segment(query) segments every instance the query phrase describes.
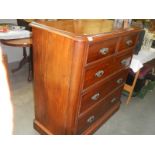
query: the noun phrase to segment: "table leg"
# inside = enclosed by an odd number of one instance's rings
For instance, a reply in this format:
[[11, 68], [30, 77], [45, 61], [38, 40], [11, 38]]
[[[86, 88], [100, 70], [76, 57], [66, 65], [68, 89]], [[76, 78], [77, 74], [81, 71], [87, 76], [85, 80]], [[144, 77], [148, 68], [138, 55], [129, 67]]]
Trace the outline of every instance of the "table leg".
[[23, 58], [20, 62], [18, 67], [14, 69], [12, 69], [12, 71], [13, 73], [21, 69], [23, 65], [24, 66], [28, 61], [28, 57], [26, 51], [26, 47], [23, 47]]
[[32, 51], [32, 47], [30, 47], [30, 51], [29, 60], [29, 70], [28, 81], [32, 81], [33, 77], [33, 58]]
[[140, 71], [140, 70], [136, 72], [133, 83], [132, 84], [132, 85], [125, 84], [123, 89], [129, 93], [129, 96], [128, 96], [126, 104], [129, 104], [131, 98], [133, 93], [134, 88], [136, 84]]

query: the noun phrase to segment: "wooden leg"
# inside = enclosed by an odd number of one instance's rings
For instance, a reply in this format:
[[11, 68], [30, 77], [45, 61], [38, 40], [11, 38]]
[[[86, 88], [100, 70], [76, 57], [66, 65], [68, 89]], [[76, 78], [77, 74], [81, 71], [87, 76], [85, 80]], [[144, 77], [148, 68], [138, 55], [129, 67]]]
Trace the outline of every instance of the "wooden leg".
[[126, 104], [129, 104], [130, 101], [132, 96], [135, 85], [139, 75], [140, 71], [140, 70], [136, 72], [133, 83], [132, 84], [132, 85], [125, 84], [124, 89], [124, 90], [128, 92], [129, 94]]
[[32, 81], [33, 77], [33, 58], [32, 51], [32, 47], [30, 47], [30, 51], [29, 60], [29, 68], [28, 81]]
[[20, 62], [18, 67], [14, 69], [12, 69], [12, 71], [13, 73], [21, 69], [23, 65], [24, 66], [28, 61], [28, 57], [26, 51], [26, 47], [23, 47], [23, 58]]

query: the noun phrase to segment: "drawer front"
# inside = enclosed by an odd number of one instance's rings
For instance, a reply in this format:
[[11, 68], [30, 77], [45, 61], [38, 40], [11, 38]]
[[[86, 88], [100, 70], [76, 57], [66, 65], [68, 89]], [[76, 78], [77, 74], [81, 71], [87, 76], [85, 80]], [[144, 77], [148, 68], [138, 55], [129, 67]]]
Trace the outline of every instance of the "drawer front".
[[86, 67], [85, 72], [84, 85], [84, 89], [98, 81], [99, 81], [110, 75], [114, 72], [114, 58], [113, 56], [101, 62], [88, 67]]
[[120, 69], [124, 69], [129, 67], [132, 59], [132, 57], [133, 53], [132, 55], [133, 50], [129, 50], [127, 53], [119, 54], [115, 57], [115, 64], [116, 70]]
[[120, 52], [124, 50], [135, 46], [137, 38], [138, 33], [134, 33], [130, 35], [128, 35], [121, 37], [120, 42], [118, 48], [118, 52]]
[[85, 130], [91, 126], [100, 118], [109, 110], [116, 104], [118, 104], [120, 101], [120, 97], [122, 88], [117, 90], [109, 96], [107, 97], [95, 107], [85, 114], [80, 118], [79, 118], [78, 122], [78, 126], [77, 133], [80, 134]]
[[123, 70], [119, 72], [113, 76], [111, 77], [99, 86], [98, 85], [96, 86], [92, 89], [88, 91], [82, 96], [81, 103], [80, 113], [84, 112], [87, 109], [93, 105], [94, 105], [105, 97], [106, 97], [108, 93], [109, 93], [113, 90], [119, 87], [123, 84], [125, 83], [127, 75], [128, 75], [128, 68], [127, 70]]
[[113, 38], [113, 39], [102, 41], [104, 42], [95, 43], [90, 45], [89, 47], [89, 51], [88, 56], [87, 63], [97, 60], [101, 58], [103, 58], [107, 56], [111, 55], [115, 53], [116, 46], [118, 39], [119, 38]]

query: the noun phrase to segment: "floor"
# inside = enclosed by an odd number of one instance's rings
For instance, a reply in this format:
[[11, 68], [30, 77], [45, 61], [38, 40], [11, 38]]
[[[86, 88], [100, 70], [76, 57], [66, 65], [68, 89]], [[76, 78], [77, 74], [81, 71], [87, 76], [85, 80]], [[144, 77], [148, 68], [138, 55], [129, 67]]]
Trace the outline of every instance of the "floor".
[[[119, 111], [112, 116], [105, 124], [96, 131], [95, 135], [141, 135], [148, 134], [146, 135], [155, 134], [155, 88], [153, 91], [148, 93], [143, 100], [137, 97], [132, 98], [132, 99], [129, 105], [125, 105], [126, 97], [122, 95], [121, 101], [122, 99], [122, 103]], [[39, 133], [33, 129], [34, 109], [33, 93], [32, 82], [28, 82], [27, 80], [28, 74], [28, 67], [26, 64], [21, 70], [13, 74], [10, 71], [10, 73], [12, 88], [13, 97], [12, 97], [15, 113], [14, 134], [17, 135], [38, 135]], [[9, 71], [17, 65], [17, 63], [14, 63], [9, 65]]]

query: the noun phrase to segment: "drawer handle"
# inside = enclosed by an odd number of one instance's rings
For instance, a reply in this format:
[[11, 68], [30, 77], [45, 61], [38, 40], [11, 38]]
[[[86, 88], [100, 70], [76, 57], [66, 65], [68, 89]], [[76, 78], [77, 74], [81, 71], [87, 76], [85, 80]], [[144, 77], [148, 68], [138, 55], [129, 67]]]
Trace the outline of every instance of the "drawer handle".
[[121, 78], [117, 80], [117, 84], [121, 84], [123, 82], [123, 78]]
[[133, 44], [133, 41], [131, 40], [127, 40], [126, 43], [129, 47], [130, 46]]
[[126, 59], [123, 59], [121, 62], [121, 64], [125, 66], [126, 68], [130, 63], [130, 58]]
[[95, 76], [99, 78], [103, 76], [104, 72], [103, 70], [98, 70], [100, 71], [96, 72]]
[[116, 98], [113, 98], [111, 101], [111, 103], [114, 103], [116, 100]]
[[95, 120], [95, 116], [94, 115], [90, 116], [87, 120], [87, 123], [91, 123]]
[[91, 97], [91, 98], [94, 102], [95, 101], [99, 99], [100, 95], [99, 93], [96, 94]]
[[100, 52], [102, 55], [105, 55], [109, 52], [109, 48], [102, 48], [101, 47]]

